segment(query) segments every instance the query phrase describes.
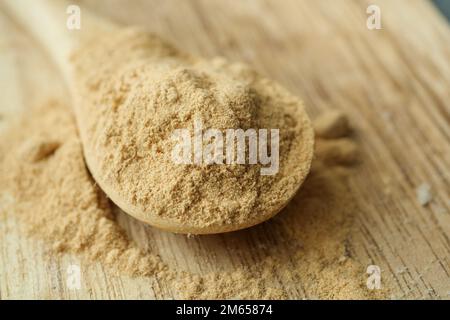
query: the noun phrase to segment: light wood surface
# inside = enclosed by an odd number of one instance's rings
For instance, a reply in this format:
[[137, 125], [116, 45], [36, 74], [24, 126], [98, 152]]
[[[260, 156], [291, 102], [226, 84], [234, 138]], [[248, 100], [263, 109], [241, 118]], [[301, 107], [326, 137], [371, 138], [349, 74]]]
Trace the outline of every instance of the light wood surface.
[[[166, 37], [182, 49], [208, 57], [219, 55], [249, 63], [261, 72], [277, 80], [304, 99], [309, 113], [314, 117], [326, 110], [335, 108], [345, 111], [350, 117], [357, 141], [362, 150], [362, 163], [350, 182], [350, 191], [355, 194], [357, 209], [354, 213], [357, 222], [349, 242], [349, 250], [364, 265], [376, 264], [382, 268], [382, 277], [392, 282], [391, 295], [397, 298], [450, 298], [450, 125], [450, 29], [445, 21], [428, 1], [417, 0], [375, 1], [342, 0], [338, 1], [276, 0], [224, 1], [139, 1], [100, 0], [84, 2], [94, 10], [124, 24], [137, 24]], [[82, 266], [83, 286], [81, 290], [68, 290], [65, 281], [66, 268], [71, 264], [80, 263], [76, 256], [47, 259], [44, 244], [23, 237], [16, 220], [0, 209], [0, 298], [91, 298], [98, 299], [145, 298], [169, 298], [178, 296], [166, 284], [152, 278], [138, 279], [110, 276], [100, 265]], [[0, 112], [2, 121], [49, 95], [68, 99], [67, 91], [49, 58], [0, 7]], [[225, 235], [189, 238], [158, 231], [119, 214], [119, 220], [135, 239], [157, 252], [174, 267], [195, 272], [217, 271], [252, 257], [229, 256], [226, 249], [233, 246], [233, 239]], [[366, 7], [376, 2], [382, 10], [382, 30], [368, 30], [366, 26]], [[432, 187], [433, 200], [427, 207], [420, 206], [416, 196], [416, 188], [425, 182]], [[296, 290], [286, 289], [290, 298], [311, 298], [299, 285]], [[276, 237], [269, 227], [265, 227], [267, 242]], [[256, 245], [250, 236], [248, 247]]]

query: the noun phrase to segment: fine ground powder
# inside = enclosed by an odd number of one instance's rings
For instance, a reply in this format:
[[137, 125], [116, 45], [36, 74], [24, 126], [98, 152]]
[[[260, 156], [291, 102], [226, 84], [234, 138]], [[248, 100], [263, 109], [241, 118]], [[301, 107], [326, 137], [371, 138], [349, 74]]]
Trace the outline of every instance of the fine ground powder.
[[[311, 172], [300, 191], [280, 214], [262, 225], [243, 231], [257, 235], [269, 229], [276, 238], [272, 243], [260, 243], [261, 247], [254, 247], [252, 254], [263, 256], [256, 262], [243, 262], [228, 271], [196, 274], [181, 270], [162, 260], [158, 253], [141, 248], [137, 243], [120, 228], [113, 206], [92, 179], [85, 165], [80, 141], [71, 112], [63, 103], [54, 100], [31, 109], [20, 121], [10, 124], [0, 140], [0, 179], [2, 203], [10, 204], [2, 207], [8, 215], [19, 220], [30, 237], [44, 240], [51, 249], [52, 254], [79, 254], [87, 264], [98, 261], [114, 274], [148, 277], [155, 277], [173, 287], [179, 298], [242, 298], [246, 299], [285, 298], [287, 293], [314, 298], [360, 298], [381, 297], [383, 293], [377, 292], [377, 296], [366, 288], [365, 268], [353, 259], [349, 245], [349, 236], [355, 210], [353, 199], [346, 186], [346, 178], [355, 170], [351, 167], [357, 160], [357, 149], [351, 139], [334, 134], [332, 139], [317, 138], [317, 150]], [[330, 136], [321, 119], [315, 124]], [[335, 126], [347, 134], [349, 130], [342, 130], [342, 123], [337, 126], [334, 122], [326, 126]], [[249, 253], [237, 250], [230, 253], [243, 256]]]
[[[313, 130], [301, 101], [277, 84], [259, 75], [245, 65], [230, 63], [222, 59], [209, 60], [190, 56], [177, 50], [157, 36], [135, 29], [126, 29], [111, 33], [96, 35], [84, 42], [72, 58], [74, 66], [74, 108], [87, 163], [95, 180], [117, 205], [136, 218], [170, 231], [186, 233], [212, 233], [233, 230], [238, 226], [250, 226], [265, 220], [278, 212], [295, 193], [309, 171], [313, 152]], [[192, 137], [195, 120], [202, 121], [204, 130], [215, 129], [225, 135], [226, 129], [279, 129], [279, 171], [273, 175], [261, 175], [261, 165], [239, 164], [226, 165], [178, 164], [173, 161], [172, 154], [175, 144], [172, 134], [176, 129], [188, 129]], [[204, 139], [204, 148], [210, 140]]]

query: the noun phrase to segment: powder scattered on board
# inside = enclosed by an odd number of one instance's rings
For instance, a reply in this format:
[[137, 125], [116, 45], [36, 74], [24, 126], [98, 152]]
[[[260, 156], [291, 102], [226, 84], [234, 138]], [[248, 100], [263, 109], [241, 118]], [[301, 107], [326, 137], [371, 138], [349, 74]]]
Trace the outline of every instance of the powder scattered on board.
[[[168, 283], [181, 298], [234, 298], [251, 299], [284, 298], [287, 292], [308, 298], [352, 299], [383, 296], [384, 292], [374, 292], [367, 289], [365, 268], [352, 258], [348, 238], [353, 221], [354, 203], [346, 185], [346, 177], [354, 170], [334, 162], [323, 163], [321, 154], [314, 161], [312, 171], [300, 191], [283, 211], [270, 221], [249, 229], [222, 235], [221, 240], [233, 255], [241, 256], [240, 263], [223, 271], [219, 262], [210, 261], [217, 266], [217, 271], [202, 274], [180, 269], [163, 260], [157, 251], [142, 248], [120, 227], [111, 204], [100, 189], [96, 186], [85, 166], [79, 138], [69, 108], [56, 101], [51, 101], [30, 111], [24, 119], [9, 128], [0, 141], [0, 181], [2, 196], [12, 199], [3, 210], [20, 221], [29, 236], [43, 240], [51, 249], [52, 254], [76, 254], [83, 258], [84, 264], [98, 262], [108, 268], [112, 276], [123, 275], [155, 277]], [[209, 242], [217, 236], [199, 236], [187, 241]], [[270, 241], [260, 236], [269, 228], [276, 237]], [[141, 223], [123, 214], [122, 218]], [[301, 284], [302, 291], [298, 293], [298, 287], [291, 284]], [[318, 140], [318, 148], [323, 141]], [[150, 233], [152, 228], [146, 226]]]

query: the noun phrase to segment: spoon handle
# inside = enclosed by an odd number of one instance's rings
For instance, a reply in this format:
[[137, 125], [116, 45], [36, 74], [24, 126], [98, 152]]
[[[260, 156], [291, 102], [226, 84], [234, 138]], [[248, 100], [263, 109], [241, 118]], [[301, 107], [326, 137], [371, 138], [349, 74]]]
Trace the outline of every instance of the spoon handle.
[[110, 30], [116, 27], [114, 24], [95, 15], [84, 8], [79, 10], [80, 24], [80, 28], [71, 28], [69, 19], [73, 19], [76, 14], [79, 7], [74, 6], [64, 0], [2, 0], [7, 8], [23, 27], [27, 30], [45, 47], [66, 77], [69, 77], [71, 73], [71, 67], [69, 62], [69, 58], [74, 49], [77, 47], [82, 38], [94, 30]]

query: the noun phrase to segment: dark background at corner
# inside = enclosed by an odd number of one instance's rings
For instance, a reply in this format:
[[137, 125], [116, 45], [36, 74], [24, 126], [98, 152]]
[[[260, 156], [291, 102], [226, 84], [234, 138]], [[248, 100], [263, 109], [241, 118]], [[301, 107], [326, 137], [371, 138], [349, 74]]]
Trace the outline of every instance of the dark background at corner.
[[450, 0], [433, 0], [434, 3], [447, 18], [450, 22]]

